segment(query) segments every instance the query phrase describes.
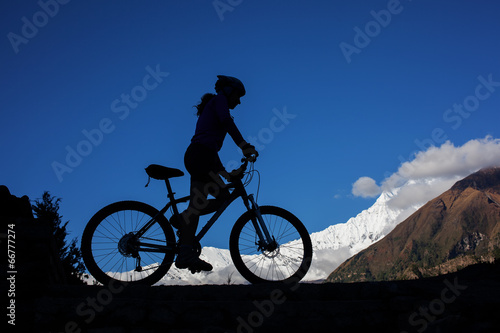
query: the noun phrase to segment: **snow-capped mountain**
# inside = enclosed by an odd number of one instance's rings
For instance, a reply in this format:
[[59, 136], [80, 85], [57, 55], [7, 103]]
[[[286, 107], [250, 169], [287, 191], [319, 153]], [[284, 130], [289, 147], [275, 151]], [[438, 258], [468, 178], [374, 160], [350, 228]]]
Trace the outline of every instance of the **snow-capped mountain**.
[[343, 262], [354, 255], [381, 239], [391, 231], [401, 222], [421, 206], [415, 206], [408, 209], [402, 209], [391, 206], [389, 202], [397, 193], [400, 189], [397, 189], [392, 192], [383, 192], [372, 206], [358, 214], [356, 217], [351, 218], [345, 223], [336, 224], [329, 227], [322, 231], [311, 234], [311, 239], [313, 246], [313, 263], [310, 270], [304, 279], [306, 281], [321, 280], [330, 274], [330, 270], [336, 268]]
[[345, 223], [333, 225], [322, 231], [311, 234], [312, 244], [316, 250], [330, 249], [335, 250], [345, 247], [349, 248], [355, 253], [384, 236], [388, 229], [392, 230], [396, 224], [397, 218], [401, 212], [400, 210], [391, 208], [387, 203], [390, 199], [392, 194], [384, 192], [371, 207], [361, 212], [355, 217], [351, 218]]

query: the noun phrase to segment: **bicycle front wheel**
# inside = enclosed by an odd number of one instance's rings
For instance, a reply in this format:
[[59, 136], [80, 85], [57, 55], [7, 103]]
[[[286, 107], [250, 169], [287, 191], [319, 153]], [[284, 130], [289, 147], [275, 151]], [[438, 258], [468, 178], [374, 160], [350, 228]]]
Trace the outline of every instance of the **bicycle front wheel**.
[[273, 246], [263, 247], [252, 219], [254, 213], [249, 211], [242, 215], [235, 224], [230, 234], [230, 253], [235, 266], [245, 279], [252, 283], [277, 282], [296, 283], [304, 277], [310, 267], [312, 259], [312, 245], [309, 234], [300, 220], [291, 213], [281, 208], [272, 206], [262, 206], [260, 209], [261, 215], [273, 241]]
[[[93, 216], [87, 225], [82, 236], [82, 243], [81, 247], [83, 259], [88, 270], [95, 279], [105, 285], [114, 282], [123, 282], [135, 284], [145, 284], [152, 285], [162, 278], [168, 271], [174, 259], [176, 243], [175, 235], [172, 228], [165, 217], [155, 208], [144, 203], [133, 201], [122, 201], [107, 206], [103, 208]], [[145, 225], [153, 219], [155, 223], [140, 237], [135, 234]]]

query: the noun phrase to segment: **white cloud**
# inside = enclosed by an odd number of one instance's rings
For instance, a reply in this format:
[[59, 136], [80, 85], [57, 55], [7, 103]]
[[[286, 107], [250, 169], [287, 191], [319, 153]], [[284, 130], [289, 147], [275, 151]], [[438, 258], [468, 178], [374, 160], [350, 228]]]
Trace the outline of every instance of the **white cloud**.
[[402, 164], [398, 171], [399, 175], [407, 179], [438, 178], [436, 177], [466, 176], [482, 168], [487, 167], [500, 165], [500, 139], [493, 139], [490, 135], [482, 139], [470, 140], [462, 146], [456, 148], [449, 140], [440, 147], [430, 147], [427, 151], [418, 153], [413, 160]]
[[372, 178], [368, 177], [360, 177], [353, 185], [352, 190], [352, 194], [356, 196], [360, 196], [365, 198], [370, 197], [374, 197], [378, 196], [381, 192], [381, 189]]
[[494, 166], [500, 166], [500, 140], [488, 136], [483, 139], [475, 139], [457, 147], [448, 141], [439, 147], [431, 147], [425, 151], [419, 152], [412, 161], [407, 161], [400, 166], [397, 172], [386, 178], [379, 187], [370, 177], [362, 177], [354, 183], [352, 191], [354, 195], [368, 197], [370, 192], [374, 194], [376, 188], [390, 192], [399, 187], [399, 191], [388, 204], [401, 209], [405, 209], [423, 204], [439, 195], [447, 190], [457, 181], [482, 168]]

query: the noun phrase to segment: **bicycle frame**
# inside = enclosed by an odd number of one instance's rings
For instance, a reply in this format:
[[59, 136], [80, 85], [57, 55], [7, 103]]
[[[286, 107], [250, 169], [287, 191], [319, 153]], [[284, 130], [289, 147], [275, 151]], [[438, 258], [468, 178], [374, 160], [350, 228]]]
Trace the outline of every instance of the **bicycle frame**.
[[[257, 204], [254, 199], [252, 194], [248, 195], [240, 179], [234, 182], [229, 184], [228, 188], [235, 188], [228, 198], [207, 222], [205, 225], [196, 236], [195, 240], [199, 242], [213, 225], [229, 205], [239, 197], [241, 197], [245, 206], [248, 211], [252, 211], [256, 214], [252, 219], [255, 228], [261, 241], [264, 240], [268, 243], [272, 242], [272, 240], [260, 214], [260, 211]], [[261, 228], [264, 232], [264, 235], [261, 231]], [[257, 220], [254, 218], [257, 217]]]
[[[200, 242], [201, 240], [215, 223], [229, 205], [239, 197], [241, 197], [247, 210], [253, 212], [252, 217], [253, 224], [260, 241], [259, 246], [265, 248], [273, 244], [274, 240], [270, 235], [268, 230], [260, 213], [259, 207], [255, 201], [252, 194], [248, 195], [244, 186], [241, 180], [237, 180], [227, 185], [227, 188], [234, 189], [226, 200], [213, 215], [195, 237], [196, 242]], [[159, 211], [159, 214], [164, 215], [171, 207], [173, 211], [173, 216], [179, 216], [179, 212], [177, 208], [178, 203], [186, 202], [190, 200], [190, 196], [185, 196], [176, 200], [169, 181], [167, 178], [165, 181], [168, 192], [169, 201], [164, 208]], [[146, 243], [138, 241], [137, 244], [142, 252], [164, 252], [172, 249], [167, 246], [162, 246], [155, 244]], [[156, 216], [148, 222], [134, 235], [138, 238], [142, 237], [150, 227], [157, 223]]]

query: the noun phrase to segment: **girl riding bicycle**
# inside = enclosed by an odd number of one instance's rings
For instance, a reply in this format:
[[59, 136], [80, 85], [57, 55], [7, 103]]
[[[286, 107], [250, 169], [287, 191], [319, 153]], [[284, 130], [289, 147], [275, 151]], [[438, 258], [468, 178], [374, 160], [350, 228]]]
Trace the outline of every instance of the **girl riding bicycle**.
[[[218, 79], [215, 85], [216, 94], [205, 94], [202, 98], [200, 104], [196, 106], [198, 119], [194, 135], [184, 157], [185, 166], [191, 177], [189, 206], [181, 215], [181, 221], [179, 221], [180, 240], [181, 248], [175, 264], [177, 268], [188, 268], [192, 271], [212, 271], [212, 265], [200, 259], [199, 254], [195, 249], [195, 236], [200, 216], [217, 210], [221, 203], [229, 196], [229, 192], [224, 186], [221, 176], [229, 181], [234, 174], [228, 173], [224, 168], [219, 158], [218, 153], [222, 147], [226, 134], [230, 135], [236, 145], [241, 149], [246, 157], [253, 156], [257, 157], [258, 153], [254, 146], [245, 141], [230, 115], [230, 111], [240, 104], [240, 98], [245, 95], [245, 88], [240, 80], [231, 76], [217, 75]], [[209, 194], [216, 198], [208, 200]]]

